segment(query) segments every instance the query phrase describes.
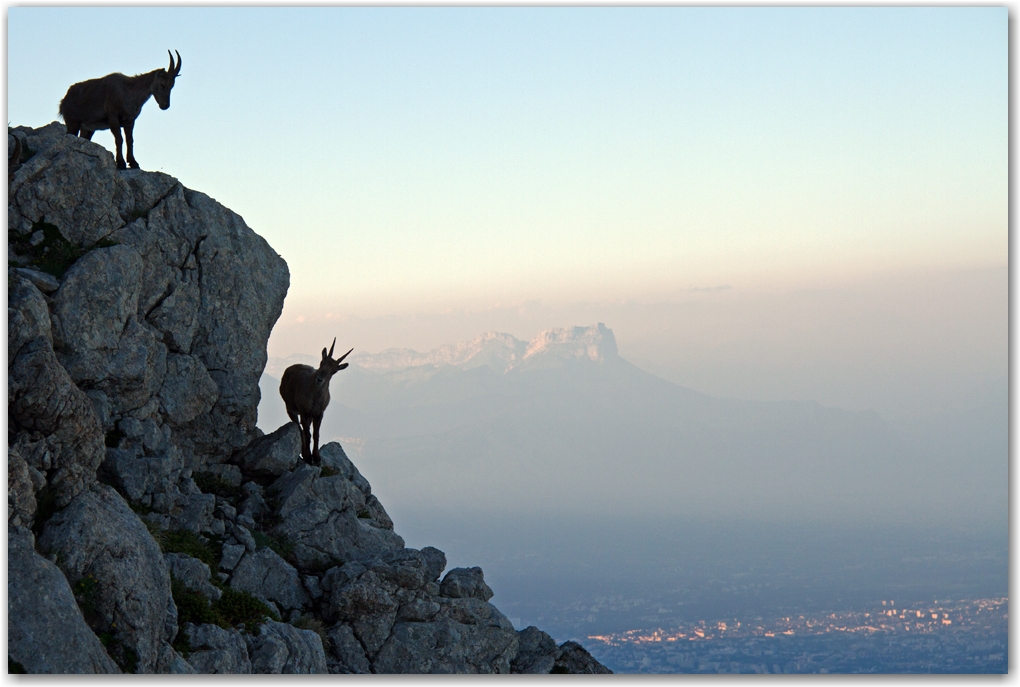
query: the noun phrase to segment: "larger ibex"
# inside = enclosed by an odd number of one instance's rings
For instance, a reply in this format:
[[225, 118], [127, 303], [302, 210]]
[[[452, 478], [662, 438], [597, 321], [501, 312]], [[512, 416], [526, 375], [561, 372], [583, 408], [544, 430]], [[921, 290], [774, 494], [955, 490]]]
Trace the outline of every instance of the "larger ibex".
[[[280, 393], [285, 403], [288, 416], [292, 421], [300, 426], [302, 431], [302, 456], [306, 461], [317, 464], [320, 460], [319, 449], [319, 431], [324, 412], [330, 401], [329, 384], [332, 377], [335, 373], [348, 367], [348, 363], [341, 362], [353, 351], [353, 348], [337, 360], [331, 358], [336, 342], [335, 337], [328, 354], [326, 348], [322, 348], [322, 359], [318, 369], [302, 364], [292, 365], [285, 370], [281, 380]], [[310, 426], [314, 429], [314, 451], [311, 445]]]
[[130, 77], [120, 73], [113, 73], [101, 78], [84, 81], [71, 86], [60, 103], [59, 112], [67, 127], [67, 133], [90, 139], [96, 130], [111, 129], [116, 143], [116, 162], [119, 169], [127, 169], [121, 149], [122, 144], [121, 127], [127, 142], [127, 163], [134, 169], [138, 169], [139, 165], [133, 156], [133, 123], [151, 95], [162, 110], [168, 109], [170, 104], [170, 94], [181, 67], [181, 56], [177, 52], [177, 64], [170, 53], [170, 67]]

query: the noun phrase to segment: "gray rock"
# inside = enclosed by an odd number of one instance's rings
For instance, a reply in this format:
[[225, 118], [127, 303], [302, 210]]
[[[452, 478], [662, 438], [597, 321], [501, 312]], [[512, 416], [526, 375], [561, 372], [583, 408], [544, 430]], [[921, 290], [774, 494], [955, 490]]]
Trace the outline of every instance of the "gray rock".
[[510, 622], [492, 605], [474, 598], [440, 600], [443, 607], [432, 622], [398, 622], [393, 626], [391, 634], [374, 659], [372, 664], [374, 673], [510, 673], [511, 661], [518, 651], [518, 637]]
[[140, 501], [144, 495], [167, 490], [170, 483], [172, 471], [181, 467], [165, 454], [154, 456], [143, 456], [132, 450], [106, 448], [106, 460], [102, 463], [102, 470], [131, 501]]
[[309, 630], [301, 630], [288, 624], [268, 620], [260, 628], [259, 634], [251, 640], [252, 672], [266, 674], [327, 674], [328, 670], [321, 639], [316, 632]]
[[314, 575], [302, 575], [301, 578], [306, 590], [312, 600], [317, 600], [323, 597], [323, 591], [320, 585], [319, 578]]
[[[60, 281], [55, 277], [45, 272], [40, 271], [36, 269], [22, 268], [14, 268], [14, 272], [20, 276], [28, 280], [42, 292], [48, 294], [57, 290], [60, 285]], [[36, 232], [40, 234], [43, 232]]]
[[142, 436], [144, 432], [144, 427], [141, 421], [131, 416], [128, 416], [121, 419], [117, 422], [117, 428], [128, 438], [137, 438]]
[[57, 359], [52, 346], [49, 311], [42, 295], [30, 282], [16, 276], [9, 280], [8, 309], [8, 437], [23, 434], [45, 437], [45, 453], [49, 466], [35, 465], [23, 454], [29, 465], [41, 470], [55, 470], [48, 476], [50, 487], [56, 492], [59, 506], [65, 506], [94, 480], [96, 470], [105, 457], [105, 440], [94, 409], [87, 396], [77, 388]]
[[111, 351], [118, 348], [128, 320], [137, 314], [141, 283], [142, 258], [133, 247], [122, 245], [91, 250], [73, 264], [64, 276], [61, 287], [54, 296], [53, 329], [54, 342], [60, 349], [79, 354], [102, 350]]
[[188, 638], [192, 651], [187, 660], [198, 674], [249, 674], [253, 672], [246, 641], [237, 629], [227, 630], [212, 624], [195, 625], [189, 622], [183, 630]]
[[231, 533], [239, 543], [243, 545], [247, 551], [254, 553], [257, 547], [253, 536], [248, 528], [242, 525], [238, 524], [231, 529]]
[[511, 663], [511, 672], [522, 674], [547, 674], [551, 672], [561, 652], [552, 637], [532, 625], [518, 633], [519, 645], [518, 651]]
[[483, 572], [479, 566], [471, 568], [456, 568], [449, 571], [441, 583], [440, 592], [442, 596], [452, 598], [476, 598], [486, 602], [493, 596], [493, 592], [484, 581]]
[[295, 558], [300, 568], [309, 568], [333, 561], [354, 560], [388, 552], [403, 550], [403, 539], [390, 530], [377, 528], [357, 515], [364, 510], [364, 494], [348, 479], [340, 475], [320, 478], [320, 468], [302, 465], [293, 472], [280, 477], [269, 489], [277, 495], [278, 512], [282, 522], [273, 529], [274, 533], [294, 543]]
[[351, 674], [371, 674], [371, 666], [365, 654], [364, 648], [354, 635], [354, 631], [349, 625], [337, 624], [330, 628], [327, 632], [330, 642], [333, 656], [336, 660], [337, 670], [330, 671]]
[[15, 448], [8, 451], [8, 518], [9, 526], [16, 526], [31, 527], [34, 521], [37, 505], [35, 494], [35, 488], [29, 466], [16, 448]]
[[[334, 584], [330, 599], [330, 613], [332, 617], [351, 626], [368, 655], [372, 655], [379, 650], [389, 635], [395, 621], [399, 604], [395, 585], [387, 584], [373, 571], [366, 571], [347, 584]], [[346, 563], [344, 567], [352, 566]]]
[[168, 354], [167, 359], [167, 372], [158, 396], [163, 412], [171, 423], [181, 425], [189, 422], [199, 415], [208, 412], [213, 406], [218, 398], [218, 388], [206, 368], [196, 359], [188, 355]]
[[170, 663], [170, 668], [169, 673], [174, 674], [196, 674], [198, 671], [186, 660], [174, 651], [174, 655]]
[[250, 592], [261, 598], [274, 602], [283, 609], [299, 609], [310, 604], [310, 598], [302, 585], [297, 570], [270, 548], [262, 548], [253, 553], [247, 553], [233, 570], [230, 587]]
[[242, 474], [239, 467], [235, 465], [225, 464], [210, 464], [204, 470], [214, 475], [229, 485], [235, 487], [241, 486], [242, 478]]
[[[201, 193], [189, 191], [168, 175], [134, 170], [117, 172], [109, 153], [100, 145], [60, 133], [60, 123], [37, 129], [19, 128], [18, 133], [36, 154], [18, 169], [9, 187], [8, 226], [13, 235], [31, 235], [34, 223], [45, 219], [86, 253], [69, 269], [53, 295], [55, 327], [60, 358], [71, 378], [87, 391], [100, 390], [110, 397], [110, 417], [147, 406], [159, 395], [157, 411], [199, 458], [225, 457], [254, 439], [259, 378], [266, 362], [265, 343], [280, 312], [289, 283], [287, 266], [277, 253], [236, 215]], [[50, 291], [52, 279], [31, 273], [27, 279], [12, 273], [13, 277]], [[22, 347], [16, 333], [9, 339], [9, 362]], [[95, 247], [101, 237], [117, 243], [110, 247]]]
[[120, 673], [119, 669], [106, 653], [102, 644], [86, 623], [65, 577], [55, 565], [35, 552], [32, 534], [25, 528], [8, 528], [8, 659], [18, 661], [28, 673]]
[[300, 461], [301, 440], [300, 429], [295, 423], [288, 423], [274, 432], [255, 440], [237, 458], [244, 473], [265, 476], [279, 476], [292, 470]]
[[357, 468], [349, 459], [340, 444], [336, 442], [330, 442], [320, 447], [321, 465], [336, 471], [341, 476], [351, 481], [363, 494], [367, 498], [371, 493], [371, 488], [367, 479], [363, 477]]
[[212, 494], [197, 493], [184, 496], [184, 506], [177, 512], [172, 514], [173, 528], [187, 529], [197, 533], [204, 531], [212, 524], [214, 511], [216, 504], [216, 497]]
[[440, 604], [434, 601], [422, 598], [417, 598], [399, 607], [396, 621], [413, 622], [425, 622], [434, 618], [441, 609]]
[[83, 139], [64, 135], [57, 137], [30, 135], [26, 142], [36, 153], [19, 168], [10, 187], [8, 215], [9, 228], [16, 233], [29, 233], [34, 222], [43, 220], [56, 225], [67, 240], [80, 245], [92, 245], [124, 223], [117, 208], [120, 198], [127, 189], [119, 179], [113, 157], [102, 146]]
[[246, 549], [244, 545], [240, 544], [233, 544], [225, 543], [222, 548], [222, 553], [219, 567], [222, 570], [230, 571], [234, 569], [244, 554]]
[[182, 553], [165, 553], [164, 559], [170, 575], [181, 582], [187, 587], [204, 595], [211, 601], [218, 601], [222, 595], [222, 591], [210, 582], [211, 572], [208, 565], [202, 561]]
[[560, 654], [555, 663], [553, 671], [573, 674], [609, 674], [613, 672], [595, 659], [579, 643], [568, 641], [560, 645]]
[[57, 564], [69, 580], [76, 583], [86, 578], [95, 618], [90, 620], [97, 631], [109, 632], [119, 644], [132, 650], [137, 658], [137, 673], [158, 672], [161, 647], [173, 639], [166, 617], [171, 606], [170, 579], [161, 551], [143, 524], [119, 494], [106, 485], [96, 484], [73, 500], [67, 508], [55, 514], [46, 524], [39, 542], [39, 550], [56, 555]]
[[430, 582], [438, 581], [440, 576], [445, 568], [447, 563], [445, 553], [438, 549], [430, 546], [427, 546], [419, 550], [426, 564], [427, 574], [427, 580]]

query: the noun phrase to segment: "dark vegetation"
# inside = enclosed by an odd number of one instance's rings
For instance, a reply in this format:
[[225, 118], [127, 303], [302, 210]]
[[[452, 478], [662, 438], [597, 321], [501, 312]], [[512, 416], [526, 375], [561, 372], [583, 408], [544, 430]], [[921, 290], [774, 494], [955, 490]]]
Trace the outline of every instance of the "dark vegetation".
[[203, 493], [210, 493], [228, 500], [232, 505], [236, 505], [237, 501], [243, 496], [240, 487], [233, 486], [216, 474], [204, 472], [195, 472], [192, 477], [196, 484]]
[[[64, 238], [58, 227], [43, 220], [33, 223], [32, 231], [26, 236], [9, 235], [9, 244], [14, 253], [28, 257], [30, 265], [59, 278], [83, 255], [93, 249], [113, 246], [118, 244], [107, 239], [101, 239], [88, 247], [82, 247]], [[43, 239], [36, 244], [32, 245], [31, 238], [37, 231], [42, 231]]]

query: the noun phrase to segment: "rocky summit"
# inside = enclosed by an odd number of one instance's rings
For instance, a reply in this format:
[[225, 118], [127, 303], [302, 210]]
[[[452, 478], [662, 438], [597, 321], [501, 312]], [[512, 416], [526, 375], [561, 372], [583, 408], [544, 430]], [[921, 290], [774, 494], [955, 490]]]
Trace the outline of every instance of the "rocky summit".
[[57, 122], [39, 129], [9, 128], [8, 294], [8, 672], [60, 673], [609, 673], [576, 642], [559, 644], [534, 626], [519, 632], [489, 600], [493, 595], [479, 567], [446, 570], [446, 556], [436, 548], [408, 549], [368, 483], [337, 442], [324, 445], [319, 467], [301, 461], [299, 429], [290, 422], [267, 436], [257, 429], [258, 382], [266, 363], [266, 345], [290, 284], [287, 264], [240, 216], [164, 173], [117, 170], [112, 154], [97, 144], [67, 134]]

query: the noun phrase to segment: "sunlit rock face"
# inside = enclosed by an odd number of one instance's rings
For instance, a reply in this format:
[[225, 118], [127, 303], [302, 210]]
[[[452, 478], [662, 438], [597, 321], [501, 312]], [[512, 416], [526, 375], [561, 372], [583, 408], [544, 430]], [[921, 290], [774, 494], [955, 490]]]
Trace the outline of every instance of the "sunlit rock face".
[[[533, 641], [534, 628], [527, 632], [528, 655], [519, 657], [522, 636], [493, 604], [480, 567], [448, 571], [443, 551], [407, 548], [368, 482], [335, 441], [321, 447], [321, 466], [305, 465], [294, 425], [264, 436], [255, 427], [266, 345], [290, 282], [286, 263], [239, 216], [166, 174], [116, 170], [111, 154], [96, 144], [66, 135], [57, 123], [38, 130], [16, 128], [24, 154], [12, 165], [9, 191], [8, 372], [9, 666], [25, 672], [247, 673], [534, 672], [589, 664], [570, 658], [583, 649]], [[513, 366], [546, 353], [595, 360], [613, 350], [611, 335], [599, 327], [551, 335], [535, 349], [504, 335], [492, 335], [451, 354], [469, 365]]]

